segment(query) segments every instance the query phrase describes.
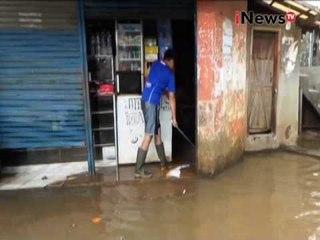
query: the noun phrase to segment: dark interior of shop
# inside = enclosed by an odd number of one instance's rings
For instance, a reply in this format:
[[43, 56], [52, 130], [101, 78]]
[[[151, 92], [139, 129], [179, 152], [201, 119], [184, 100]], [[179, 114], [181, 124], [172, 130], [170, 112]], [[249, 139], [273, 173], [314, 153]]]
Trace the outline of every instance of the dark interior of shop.
[[[196, 115], [196, 93], [195, 68], [195, 45], [194, 38], [195, 40], [194, 25], [192, 21], [172, 21], [173, 35], [173, 43], [176, 54], [176, 67], [177, 103], [177, 107], [178, 121], [180, 126], [193, 143], [195, 143]], [[190, 162], [193, 162], [195, 158], [194, 148], [175, 130], [173, 133], [173, 159]]]
[[[177, 110], [177, 115], [179, 126], [191, 141], [195, 144], [196, 116], [196, 92], [195, 69], [195, 41], [194, 22], [191, 20], [172, 20], [171, 23], [173, 48], [175, 53], [175, 66], [176, 88]], [[93, 35], [98, 31], [107, 38], [111, 34], [112, 50], [105, 49], [105, 53], [112, 51], [112, 55], [115, 57], [117, 49], [115, 37], [115, 20], [95, 20], [91, 19], [86, 21], [87, 47], [88, 68], [90, 73], [89, 80], [98, 80], [107, 84], [109, 80], [112, 85], [112, 79], [108, 79], [105, 76], [109, 74], [111, 78], [110, 71], [105, 67], [103, 59], [97, 59], [92, 57], [91, 43]], [[92, 114], [92, 121], [93, 130], [101, 128], [105, 131], [93, 131], [95, 146], [95, 160], [102, 160], [102, 148], [110, 144], [115, 143], [113, 128], [109, 128], [111, 123], [115, 127], [112, 114]], [[177, 130], [173, 129], [172, 134], [172, 158], [174, 163], [189, 163], [193, 164], [195, 160], [195, 151], [192, 146]], [[98, 83], [90, 82], [90, 94], [91, 112], [105, 112], [112, 109], [112, 103], [113, 99], [107, 96], [98, 97], [94, 94], [99, 88]], [[157, 37], [157, 20], [143, 20], [143, 38]]]
[[304, 96], [303, 95], [302, 106], [302, 131], [315, 131], [320, 133], [320, 117], [318, 113], [312, 105], [312, 103]]
[[[301, 117], [301, 129], [302, 133], [314, 132], [315, 133], [320, 134], [320, 116], [315, 105], [312, 101], [312, 99], [309, 99], [304, 93], [302, 98], [301, 111], [302, 116]], [[311, 65], [316, 66], [320, 63], [318, 61], [319, 57], [319, 46], [316, 40], [312, 45], [312, 61]], [[305, 27], [304, 25], [301, 35], [306, 36], [311, 33], [315, 34], [315, 39], [319, 39], [319, 34], [313, 31], [312, 27]], [[301, 88], [304, 88], [310, 84], [310, 88], [316, 90], [315, 82], [306, 83], [306, 80], [310, 80], [308, 79], [302, 78], [300, 81]], [[301, 54], [302, 57], [301, 62], [302, 71], [305, 71], [305, 67], [308, 67], [308, 58], [304, 55]]]

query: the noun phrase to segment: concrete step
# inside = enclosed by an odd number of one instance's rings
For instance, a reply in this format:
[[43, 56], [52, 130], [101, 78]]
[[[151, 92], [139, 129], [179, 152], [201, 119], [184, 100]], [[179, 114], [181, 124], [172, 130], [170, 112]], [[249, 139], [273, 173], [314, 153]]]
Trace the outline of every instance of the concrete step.
[[315, 130], [311, 131], [306, 131], [299, 136], [298, 141], [298, 146], [309, 149], [320, 149], [320, 130]]

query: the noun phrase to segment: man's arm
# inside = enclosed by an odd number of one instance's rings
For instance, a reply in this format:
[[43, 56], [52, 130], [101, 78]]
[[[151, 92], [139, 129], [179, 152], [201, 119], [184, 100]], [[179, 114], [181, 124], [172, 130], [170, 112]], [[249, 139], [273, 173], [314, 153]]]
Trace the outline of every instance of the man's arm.
[[169, 98], [170, 104], [172, 115], [172, 123], [174, 127], [178, 127], [178, 125], [176, 115], [176, 100], [175, 93], [169, 92]]

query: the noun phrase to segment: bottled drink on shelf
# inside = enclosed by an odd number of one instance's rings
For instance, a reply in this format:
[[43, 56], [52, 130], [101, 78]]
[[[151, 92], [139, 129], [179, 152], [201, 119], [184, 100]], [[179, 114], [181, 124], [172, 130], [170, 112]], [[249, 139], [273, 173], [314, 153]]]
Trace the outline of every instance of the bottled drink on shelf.
[[104, 31], [103, 30], [100, 37], [101, 39], [100, 38], [101, 48], [101, 53], [102, 55], [106, 55], [107, 53], [107, 48], [106, 43], [107, 45], [106, 40], [106, 35]]
[[93, 35], [91, 35], [90, 42], [90, 55], [94, 56], [96, 54], [95, 51], [95, 44], [96, 46], [95, 36]]
[[97, 55], [101, 55], [101, 46], [100, 39], [100, 35], [98, 32], [96, 35], [96, 53]]
[[107, 49], [106, 50], [108, 55], [112, 55], [112, 37], [109, 31], [107, 34], [106, 45]]

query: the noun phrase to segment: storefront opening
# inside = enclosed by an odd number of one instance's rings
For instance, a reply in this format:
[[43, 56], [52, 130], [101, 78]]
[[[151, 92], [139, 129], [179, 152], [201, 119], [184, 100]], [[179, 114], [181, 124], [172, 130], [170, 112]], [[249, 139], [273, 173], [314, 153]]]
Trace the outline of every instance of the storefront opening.
[[[161, 59], [165, 50], [173, 47], [176, 56], [175, 63], [177, 114], [179, 125], [191, 141], [195, 143], [196, 117], [196, 92], [195, 69], [195, 38], [194, 19], [186, 16], [168, 16], [164, 19], [157, 15], [150, 19], [150, 12], [141, 10], [141, 18], [124, 17], [123, 11], [119, 11], [119, 17], [117, 17], [116, 8], [112, 14], [106, 15], [92, 15], [93, 9], [86, 11], [86, 31], [88, 70], [88, 77], [90, 89], [90, 95], [92, 128], [95, 161], [104, 161], [110, 163], [110, 166], [121, 166], [125, 168], [135, 163], [136, 153], [144, 135], [144, 121], [141, 109], [141, 94], [151, 66], [153, 62]], [[161, 104], [161, 112], [160, 116], [162, 136], [167, 157], [173, 164], [188, 163], [193, 164], [195, 160], [195, 150], [178, 131], [172, 128], [170, 106], [167, 98], [163, 97]], [[159, 161], [153, 143], [147, 156], [147, 162], [154, 163]], [[150, 164], [156, 166], [159, 164]]]

